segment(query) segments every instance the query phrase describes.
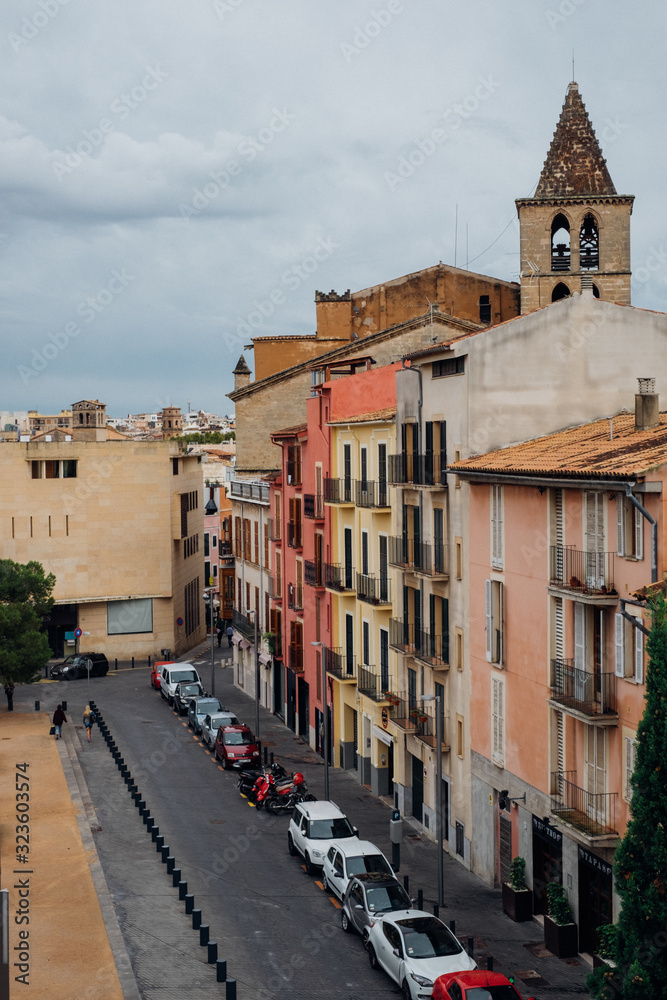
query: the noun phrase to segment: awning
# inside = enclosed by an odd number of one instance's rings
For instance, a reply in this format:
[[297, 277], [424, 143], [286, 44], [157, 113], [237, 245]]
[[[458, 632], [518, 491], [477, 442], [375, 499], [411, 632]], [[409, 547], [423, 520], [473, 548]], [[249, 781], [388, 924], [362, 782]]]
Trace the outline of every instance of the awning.
[[239, 633], [235, 632], [232, 636], [232, 643], [236, 645], [240, 644], [242, 640], [242, 636]]
[[268, 654], [261, 653], [258, 656], [259, 661], [264, 665], [267, 666], [271, 663], [272, 656]]
[[251, 648], [252, 644], [250, 642], [243, 638], [241, 638], [240, 643], [240, 648], [243, 650], [250, 648]]
[[393, 744], [394, 740], [392, 734], [389, 733], [382, 728], [374, 724], [372, 732], [374, 736], [382, 742], [389, 746]]

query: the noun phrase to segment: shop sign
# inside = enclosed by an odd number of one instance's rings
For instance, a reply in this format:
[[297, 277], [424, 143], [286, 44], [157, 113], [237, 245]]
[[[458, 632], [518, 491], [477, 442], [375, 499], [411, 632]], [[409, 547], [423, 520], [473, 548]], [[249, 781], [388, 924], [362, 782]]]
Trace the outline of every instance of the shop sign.
[[608, 877], [612, 877], [612, 865], [611, 865], [579, 845], [578, 851], [579, 861], [582, 863]]
[[560, 844], [562, 840], [562, 834], [555, 828], [537, 817], [533, 815], [532, 820], [533, 834], [538, 836], [545, 840]]
[[389, 716], [387, 708], [383, 708], [382, 710], [381, 717], [382, 727], [387, 730], [389, 720]]

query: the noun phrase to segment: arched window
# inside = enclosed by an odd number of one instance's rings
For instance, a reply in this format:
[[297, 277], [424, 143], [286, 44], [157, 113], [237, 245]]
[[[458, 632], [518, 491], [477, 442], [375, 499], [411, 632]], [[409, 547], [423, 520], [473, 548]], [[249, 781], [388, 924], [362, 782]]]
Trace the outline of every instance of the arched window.
[[559, 282], [554, 288], [552, 294], [552, 302], [555, 302], [570, 296], [570, 290], [566, 284]]
[[557, 214], [553, 220], [551, 230], [551, 265], [552, 271], [570, 271], [570, 229], [568, 219], [562, 214]]
[[584, 219], [581, 227], [579, 240], [580, 250], [580, 270], [598, 270], [599, 266], [599, 236], [597, 224], [593, 216], [589, 213]]
[[595, 298], [599, 299], [600, 297], [600, 293], [599, 289], [597, 285], [593, 284], [592, 287], [592, 291]]

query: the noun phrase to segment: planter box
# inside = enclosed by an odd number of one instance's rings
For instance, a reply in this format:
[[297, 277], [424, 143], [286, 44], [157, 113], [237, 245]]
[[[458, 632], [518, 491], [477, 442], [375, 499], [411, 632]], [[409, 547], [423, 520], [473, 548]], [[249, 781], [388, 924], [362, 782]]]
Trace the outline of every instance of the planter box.
[[517, 922], [524, 922], [532, 919], [532, 902], [533, 894], [531, 889], [515, 890], [507, 883], [502, 883], [502, 901], [503, 911], [513, 920]]
[[544, 915], [544, 938], [546, 948], [559, 958], [567, 958], [576, 957], [578, 953], [578, 929], [575, 923], [563, 925], [556, 924], [549, 916]]

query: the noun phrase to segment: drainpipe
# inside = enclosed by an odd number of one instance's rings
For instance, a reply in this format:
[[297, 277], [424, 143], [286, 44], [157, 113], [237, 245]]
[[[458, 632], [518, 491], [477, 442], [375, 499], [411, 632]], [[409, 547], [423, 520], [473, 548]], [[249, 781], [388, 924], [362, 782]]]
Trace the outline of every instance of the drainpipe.
[[633, 495], [631, 490], [635, 483], [626, 483], [625, 488], [627, 497], [633, 505], [651, 525], [651, 582], [655, 584], [658, 580], [658, 549], [657, 524], [655, 520]]

